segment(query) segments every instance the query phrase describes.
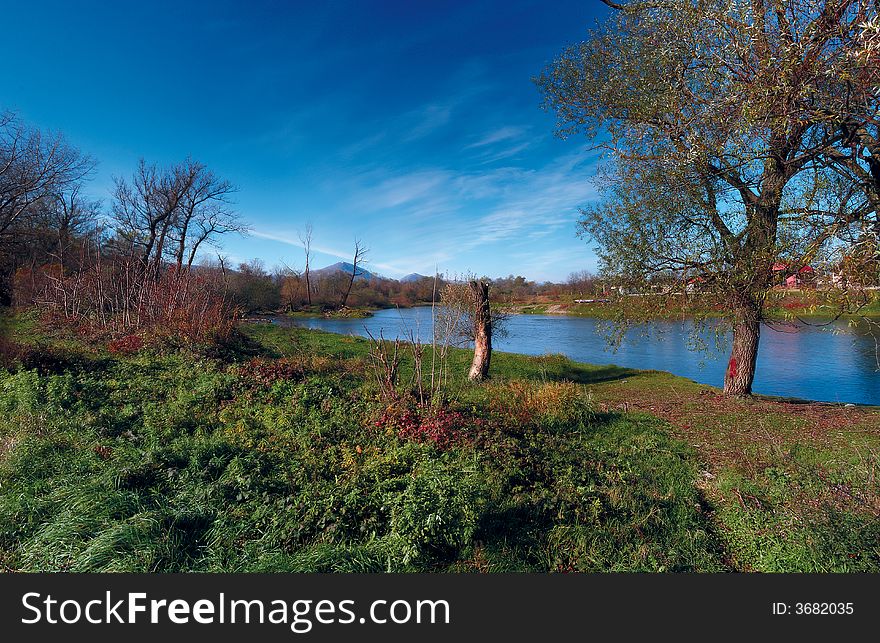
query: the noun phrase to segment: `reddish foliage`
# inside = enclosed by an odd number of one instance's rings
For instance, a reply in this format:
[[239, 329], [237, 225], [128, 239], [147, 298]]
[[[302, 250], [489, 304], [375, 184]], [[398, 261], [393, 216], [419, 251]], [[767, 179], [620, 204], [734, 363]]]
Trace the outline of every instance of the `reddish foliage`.
[[294, 380], [301, 379], [305, 373], [304, 365], [285, 358], [272, 360], [253, 358], [239, 367], [239, 375], [243, 380], [260, 385], [268, 386], [280, 380]]
[[36, 305], [52, 322], [76, 329], [90, 335], [126, 336], [137, 333], [143, 336], [184, 340], [193, 343], [228, 339], [234, 329], [236, 312], [226, 295], [223, 277], [215, 271], [179, 270], [171, 266], [157, 271], [132, 258], [105, 256], [98, 254], [77, 269], [68, 270], [53, 264], [40, 267], [36, 270], [21, 271], [16, 277], [16, 302], [20, 305]]
[[421, 443], [431, 443], [442, 449], [448, 447], [461, 440], [468, 426], [478, 422], [466, 416], [460, 412], [443, 408], [392, 406], [387, 408], [375, 423], [376, 428], [384, 428], [393, 430], [400, 439], [409, 440]]
[[124, 355], [136, 353], [143, 348], [143, 339], [136, 335], [128, 335], [126, 336], [112, 340], [107, 345], [108, 351], [113, 354], [120, 354]]
[[789, 310], [799, 310], [811, 307], [810, 306], [810, 303], [802, 298], [787, 298], [781, 302], [783, 307]]
[[40, 293], [44, 291], [52, 279], [57, 279], [62, 276], [63, 272], [60, 265], [53, 263], [34, 269], [27, 267], [19, 268], [13, 275], [12, 282], [13, 302], [15, 306], [26, 306], [39, 299]]

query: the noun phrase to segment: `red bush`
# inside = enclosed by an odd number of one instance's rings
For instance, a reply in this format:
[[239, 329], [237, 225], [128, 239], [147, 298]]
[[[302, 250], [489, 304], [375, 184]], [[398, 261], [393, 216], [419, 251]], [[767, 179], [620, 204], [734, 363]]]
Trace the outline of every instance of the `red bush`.
[[235, 327], [236, 310], [226, 295], [224, 277], [215, 270], [178, 270], [174, 266], [158, 270], [135, 259], [98, 254], [76, 269], [62, 269], [56, 265], [46, 265], [34, 271], [21, 271], [16, 278], [16, 301], [23, 305], [36, 305], [47, 317], [72, 328], [85, 329], [88, 334], [101, 334], [113, 336], [130, 336], [135, 334], [158, 339], [183, 340], [190, 343], [214, 342], [228, 339]]
[[448, 447], [462, 439], [468, 426], [475, 421], [460, 412], [443, 408], [393, 406], [387, 408], [375, 423], [375, 427], [393, 430], [400, 439], [409, 440], [420, 443], [431, 443], [442, 449]]
[[124, 355], [136, 353], [143, 348], [143, 339], [136, 335], [129, 335], [117, 339], [111, 340], [107, 345], [108, 351], [113, 354], [120, 354]]
[[268, 386], [280, 380], [286, 380], [301, 379], [305, 373], [303, 365], [284, 358], [273, 360], [254, 358], [239, 367], [239, 375], [243, 380], [262, 385]]
[[807, 308], [811, 305], [808, 302], [801, 298], [791, 298], [783, 300], [782, 304], [785, 309], [792, 310], [797, 310]]

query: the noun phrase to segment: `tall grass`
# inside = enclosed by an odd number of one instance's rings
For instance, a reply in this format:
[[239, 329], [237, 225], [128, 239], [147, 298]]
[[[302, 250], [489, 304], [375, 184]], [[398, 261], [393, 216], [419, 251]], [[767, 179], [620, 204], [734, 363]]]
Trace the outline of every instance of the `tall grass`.
[[[792, 455], [791, 465], [746, 477], [727, 472], [707, 487], [702, 460], [691, 446], [671, 437], [667, 423], [645, 414], [601, 412], [589, 392], [590, 384], [631, 376], [621, 369], [578, 365], [558, 356], [531, 358], [498, 353], [493, 360], [495, 380], [479, 385], [456, 384], [459, 395], [436, 407], [421, 406], [404, 391], [391, 404], [370, 375], [369, 342], [324, 333], [259, 326], [248, 330], [257, 343], [212, 357], [184, 351], [163, 354], [146, 350], [111, 354], [92, 348], [50, 369], [34, 369], [20, 363], [0, 371], [0, 568], [31, 571], [315, 571], [338, 572], [437, 571], [847, 571], [880, 569], [877, 522], [858, 508], [822, 495], [840, 487], [867, 498], [875, 487], [853, 487], [848, 478], [831, 487], [809, 451]], [[465, 373], [469, 355], [450, 353], [451, 372]], [[401, 360], [401, 380], [408, 380], [413, 365]]]
[[[362, 358], [275, 363], [270, 359], [227, 363], [184, 353], [165, 355], [143, 352], [100, 357], [85, 368], [48, 375], [28, 370], [0, 373], [0, 437], [7, 446], [0, 457], [0, 563], [7, 570], [160, 571], [698, 570], [722, 569], [712, 532], [692, 483], [696, 474], [687, 448], [664, 435], [662, 424], [653, 419], [596, 414], [574, 384], [511, 383], [479, 389], [492, 403], [478, 407], [464, 400], [448, 412], [455, 439], [441, 443], [404, 436], [377, 421], [387, 410]], [[505, 410], [515, 399], [516, 413]]]

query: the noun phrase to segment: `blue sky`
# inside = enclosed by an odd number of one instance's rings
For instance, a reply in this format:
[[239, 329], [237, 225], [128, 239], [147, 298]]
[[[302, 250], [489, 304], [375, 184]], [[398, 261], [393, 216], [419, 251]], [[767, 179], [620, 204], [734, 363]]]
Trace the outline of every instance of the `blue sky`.
[[270, 268], [283, 262], [301, 268], [303, 261], [296, 234], [309, 221], [314, 226], [315, 266], [348, 258], [356, 237], [370, 247], [370, 269], [394, 277], [413, 272], [477, 273], [498, 276], [514, 273], [540, 280], [562, 280], [573, 270], [596, 269], [590, 245], [575, 237], [577, 208], [594, 198], [595, 155], [581, 139], [560, 140], [553, 136], [554, 116], [540, 110], [540, 95], [531, 80], [565, 45], [579, 41], [603, 10], [598, 0], [471, 2], [178, 2], [69, 2], [5, 3], [0, 58], [5, 61], [0, 103], [36, 126], [58, 130], [100, 162], [88, 191], [107, 202], [113, 176], [130, 175], [140, 157], [166, 165], [192, 155], [238, 186], [237, 207], [254, 230], [247, 238], [225, 238], [222, 252], [236, 262], [259, 257]]

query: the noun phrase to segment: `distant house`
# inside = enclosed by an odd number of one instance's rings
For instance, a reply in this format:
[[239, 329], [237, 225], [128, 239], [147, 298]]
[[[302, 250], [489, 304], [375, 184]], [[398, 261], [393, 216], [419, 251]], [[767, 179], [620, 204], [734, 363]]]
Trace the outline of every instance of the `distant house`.
[[788, 264], [778, 262], [773, 264], [771, 269], [776, 276], [775, 279], [778, 286], [785, 288], [797, 288], [814, 285], [816, 281], [816, 274], [814, 268], [808, 265], [802, 266], [793, 273]]

